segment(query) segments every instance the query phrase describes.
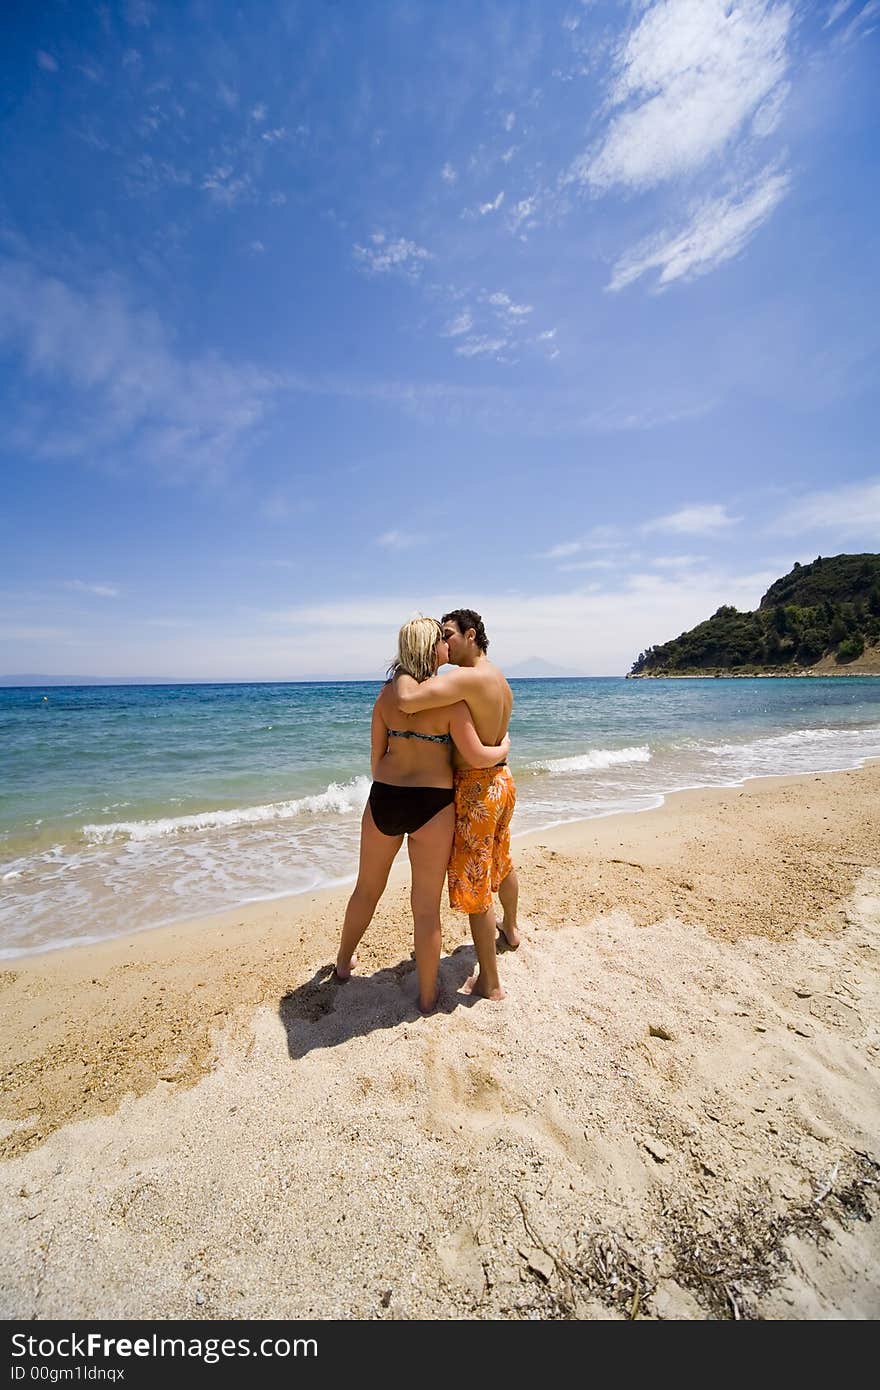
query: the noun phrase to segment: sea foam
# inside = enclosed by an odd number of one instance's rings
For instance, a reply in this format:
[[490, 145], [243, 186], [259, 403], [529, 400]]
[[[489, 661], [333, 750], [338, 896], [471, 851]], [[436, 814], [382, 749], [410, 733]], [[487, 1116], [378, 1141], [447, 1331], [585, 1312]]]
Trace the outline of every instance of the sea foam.
[[645, 763], [651, 761], [651, 752], [647, 745], [626, 747], [618, 749], [595, 749], [580, 755], [541, 761], [530, 764], [531, 769], [553, 773], [586, 772], [605, 769], [616, 765], [634, 763]]
[[120, 840], [146, 841], [198, 831], [270, 823], [311, 815], [343, 814], [362, 809], [369, 793], [370, 781], [365, 776], [343, 784], [331, 783], [323, 792], [309, 796], [270, 804], [221, 810], [212, 810], [176, 817], [166, 817], [153, 820], [84, 825], [81, 832], [88, 843], [98, 845]]

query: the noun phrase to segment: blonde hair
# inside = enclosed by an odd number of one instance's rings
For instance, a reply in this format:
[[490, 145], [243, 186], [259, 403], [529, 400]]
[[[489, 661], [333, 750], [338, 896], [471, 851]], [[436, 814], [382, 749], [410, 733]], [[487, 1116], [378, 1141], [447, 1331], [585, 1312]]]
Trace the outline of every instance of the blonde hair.
[[390, 681], [402, 672], [421, 682], [432, 676], [436, 669], [435, 646], [442, 637], [442, 629], [437, 619], [420, 615], [406, 623], [399, 629], [397, 656], [388, 669], [387, 676]]

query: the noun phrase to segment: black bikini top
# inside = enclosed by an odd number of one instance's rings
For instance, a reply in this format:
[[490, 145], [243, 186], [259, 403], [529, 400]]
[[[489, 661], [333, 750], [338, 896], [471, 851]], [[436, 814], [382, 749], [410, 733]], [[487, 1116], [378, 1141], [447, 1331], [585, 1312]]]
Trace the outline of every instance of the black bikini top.
[[395, 737], [407, 739], [417, 739], [442, 744], [452, 744], [452, 738], [450, 734], [446, 734], [432, 735], [410, 730], [399, 731], [388, 728], [388, 737]]

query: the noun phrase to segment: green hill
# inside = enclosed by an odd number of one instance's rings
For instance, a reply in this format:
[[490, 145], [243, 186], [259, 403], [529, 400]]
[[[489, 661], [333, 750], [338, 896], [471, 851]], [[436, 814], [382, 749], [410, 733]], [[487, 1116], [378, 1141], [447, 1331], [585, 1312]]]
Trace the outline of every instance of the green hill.
[[824, 556], [805, 566], [796, 563], [790, 573], [775, 581], [765, 593], [756, 611], [744, 612], [724, 605], [711, 617], [668, 643], [653, 646], [641, 653], [631, 668], [630, 675], [791, 674], [817, 667], [833, 671], [880, 661], [880, 554]]

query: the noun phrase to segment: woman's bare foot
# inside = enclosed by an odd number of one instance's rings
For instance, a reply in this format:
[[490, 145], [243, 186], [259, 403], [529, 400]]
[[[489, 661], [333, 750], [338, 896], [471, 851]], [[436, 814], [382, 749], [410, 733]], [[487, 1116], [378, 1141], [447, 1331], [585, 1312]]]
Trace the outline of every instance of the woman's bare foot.
[[500, 985], [490, 991], [483, 982], [479, 970], [460, 986], [460, 993], [467, 995], [474, 994], [494, 1002], [502, 1000], [505, 996], [505, 992]]
[[521, 937], [517, 928], [516, 924], [510, 925], [503, 921], [497, 925], [497, 929], [506, 944], [507, 949], [516, 950], [521, 943]]
[[336, 977], [339, 981], [344, 982], [349, 979], [357, 962], [357, 955], [353, 954], [347, 963], [341, 962], [338, 958], [334, 969]]

